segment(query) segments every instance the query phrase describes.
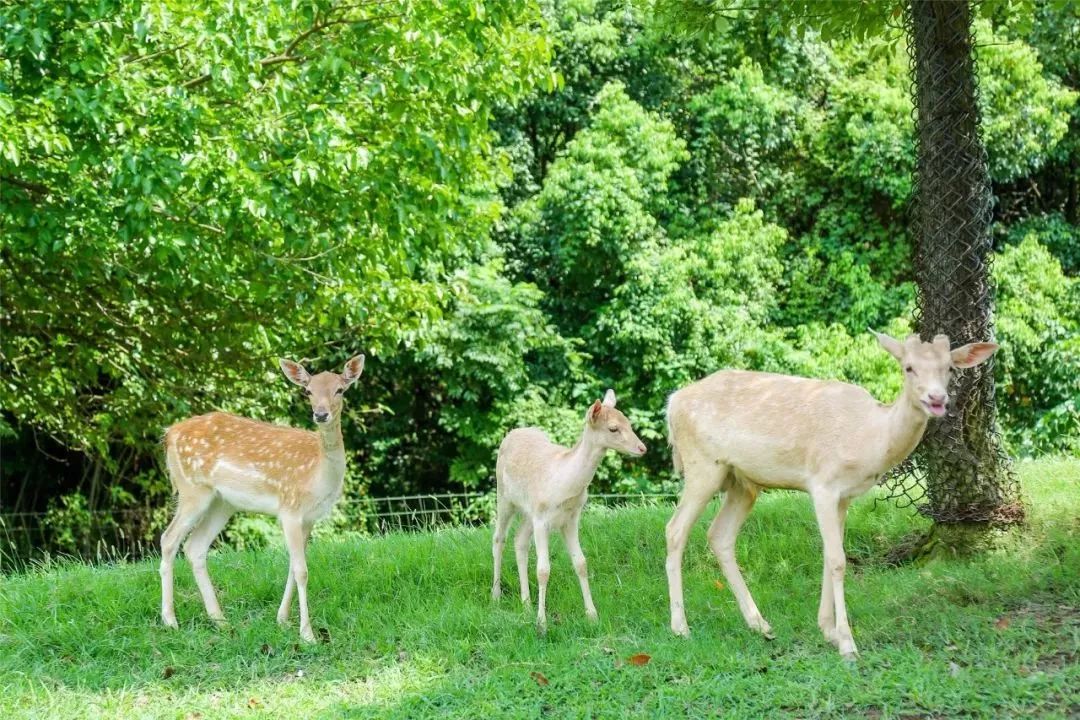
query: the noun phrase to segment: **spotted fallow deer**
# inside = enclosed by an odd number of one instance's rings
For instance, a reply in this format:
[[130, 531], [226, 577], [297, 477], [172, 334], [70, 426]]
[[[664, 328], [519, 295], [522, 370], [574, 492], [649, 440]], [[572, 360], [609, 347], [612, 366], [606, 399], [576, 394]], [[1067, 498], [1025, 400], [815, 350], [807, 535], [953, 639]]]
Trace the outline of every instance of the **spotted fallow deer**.
[[522, 602], [529, 605], [528, 559], [530, 540], [534, 538], [537, 555], [538, 606], [537, 627], [540, 632], [546, 632], [546, 593], [550, 570], [549, 535], [552, 530], [561, 532], [580, 584], [587, 616], [591, 621], [598, 618], [588, 582], [586, 560], [579, 542], [580, 517], [588, 496], [587, 490], [603, 457], [611, 449], [636, 457], [643, 455], [647, 449], [634, 432], [627, 418], [617, 409], [615, 393], [609, 388], [602, 402], [597, 399], [587, 412], [585, 426], [579, 442], [571, 449], [552, 443], [543, 431], [534, 427], [516, 429], [507, 434], [499, 448], [496, 466], [497, 492], [497, 513], [493, 544], [494, 574], [491, 597], [498, 599], [501, 595], [501, 569], [504, 544], [510, 522], [520, 513], [523, 517], [514, 542]]
[[667, 416], [675, 469], [685, 477], [684, 491], [666, 530], [671, 627], [676, 634], [689, 635], [683, 599], [681, 562], [690, 530], [710, 499], [724, 490], [724, 504], [708, 530], [708, 540], [747, 624], [770, 639], [772, 632], [753, 600], [742, 577], [734, 553], [736, 537], [761, 488], [782, 488], [806, 491], [811, 497], [823, 541], [824, 563], [818, 622], [825, 637], [849, 660], [858, 654], [847, 619], [844, 591], [845, 555], [843, 544], [844, 522], [850, 501], [873, 487], [882, 473], [904, 460], [920, 442], [930, 418], [946, 415], [951, 373], [983, 363], [998, 349], [994, 343], [972, 343], [951, 351], [948, 336], [938, 335], [929, 343], [912, 334], [902, 343], [886, 335], [875, 333], [881, 346], [896, 358], [904, 372], [904, 388], [892, 405], [881, 404], [860, 387], [844, 383], [757, 372], [722, 370], [674, 393], [668, 401]]
[[217, 622], [225, 621], [206, 567], [208, 548], [236, 511], [248, 511], [278, 516], [291, 560], [283, 598], [276, 617], [281, 624], [287, 623], [294, 587], [299, 597], [301, 637], [308, 642], [315, 640], [308, 612], [306, 546], [314, 522], [326, 516], [342, 493], [345, 470], [345, 455], [341, 429], [343, 394], [360, 376], [364, 366], [363, 354], [348, 360], [342, 373], [324, 372], [312, 376], [300, 364], [282, 358], [280, 366], [288, 380], [303, 388], [310, 401], [317, 432], [270, 424], [218, 411], [187, 419], [166, 429], [165, 450], [168, 473], [178, 497], [176, 515], [161, 537], [162, 620], [166, 626], [177, 628], [173, 594], [173, 566], [178, 547], [187, 535], [184, 547], [209, 617]]

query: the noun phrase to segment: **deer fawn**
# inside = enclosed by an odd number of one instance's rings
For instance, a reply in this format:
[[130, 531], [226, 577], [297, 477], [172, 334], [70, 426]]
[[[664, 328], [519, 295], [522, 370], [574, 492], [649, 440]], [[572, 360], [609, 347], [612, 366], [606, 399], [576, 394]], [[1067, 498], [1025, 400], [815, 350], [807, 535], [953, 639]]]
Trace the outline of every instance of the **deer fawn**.
[[684, 609], [681, 562], [691, 528], [713, 495], [725, 491], [724, 504], [708, 530], [708, 539], [748, 626], [770, 639], [773, 635], [748, 590], [735, 559], [735, 540], [761, 488], [782, 488], [806, 491], [812, 500], [824, 546], [823, 580], [817, 621], [824, 635], [849, 660], [857, 654], [846, 611], [844, 591], [845, 557], [843, 538], [846, 512], [851, 501], [871, 489], [881, 474], [905, 459], [920, 442], [930, 418], [947, 414], [948, 387], [954, 371], [983, 363], [999, 348], [995, 343], [977, 342], [951, 350], [948, 336], [938, 335], [929, 343], [912, 334], [904, 342], [876, 333], [880, 345], [896, 359], [904, 373], [904, 390], [891, 406], [882, 404], [857, 385], [766, 373], [728, 370], [713, 374], [672, 394], [666, 410], [675, 468], [685, 478], [684, 492], [667, 527], [667, 558], [672, 630], [679, 635], [689, 635]]
[[215, 621], [225, 621], [206, 567], [209, 546], [237, 510], [276, 515], [283, 529], [290, 559], [287, 583], [277, 617], [279, 623], [287, 623], [294, 587], [299, 597], [301, 638], [314, 641], [307, 603], [306, 543], [314, 523], [328, 514], [342, 492], [345, 469], [345, 454], [341, 431], [342, 394], [361, 376], [365, 357], [361, 354], [347, 361], [342, 374], [324, 372], [311, 376], [301, 365], [283, 358], [279, 363], [287, 379], [303, 388], [311, 403], [316, 432], [270, 424], [222, 412], [193, 417], [167, 428], [165, 435], [166, 462], [170, 480], [178, 495], [176, 514], [161, 538], [162, 620], [166, 626], [177, 627], [173, 595], [173, 564], [180, 543], [188, 535], [184, 548], [208, 614]]
[[530, 539], [535, 539], [537, 555], [538, 603], [537, 627], [543, 633], [546, 629], [546, 592], [550, 573], [549, 534], [551, 530], [560, 531], [578, 576], [587, 616], [591, 620], [598, 619], [588, 583], [586, 560], [579, 542], [579, 522], [588, 494], [587, 490], [603, 457], [611, 449], [636, 457], [642, 456], [647, 449], [633, 431], [627, 418], [615, 408], [616, 396], [609, 388], [603, 401], [598, 400], [587, 410], [585, 428], [577, 445], [571, 449], [552, 443], [541, 429], [533, 427], [516, 429], [507, 434], [499, 448], [496, 467], [497, 487], [497, 514], [493, 545], [494, 576], [491, 595], [497, 600], [501, 595], [501, 569], [504, 544], [509, 524], [518, 513], [524, 516], [514, 541], [522, 602], [529, 605], [528, 558]]

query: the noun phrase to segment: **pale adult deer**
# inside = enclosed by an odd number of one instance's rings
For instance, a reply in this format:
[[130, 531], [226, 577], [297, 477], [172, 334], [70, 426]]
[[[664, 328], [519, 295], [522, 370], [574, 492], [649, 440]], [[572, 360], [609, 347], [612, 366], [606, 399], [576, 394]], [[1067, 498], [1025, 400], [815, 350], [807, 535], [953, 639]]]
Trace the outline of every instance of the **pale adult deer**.
[[930, 417], [942, 417], [947, 411], [949, 380], [954, 369], [972, 367], [988, 359], [999, 347], [992, 343], [972, 343], [951, 351], [948, 336], [939, 335], [927, 343], [912, 334], [902, 343], [886, 335], [875, 333], [880, 344], [899, 361], [904, 373], [904, 388], [893, 405], [881, 404], [862, 388], [850, 384], [765, 373], [729, 370], [718, 372], [672, 394], [667, 411], [675, 469], [685, 477], [685, 487], [675, 512], [667, 526], [667, 570], [671, 609], [671, 628], [676, 634], [689, 635], [684, 609], [681, 563], [689, 532], [709, 500], [723, 489], [725, 502], [708, 531], [708, 539], [747, 624], [771, 639], [771, 630], [755, 604], [739, 571], [734, 552], [736, 536], [762, 488], [785, 488], [805, 491], [811, 496], [824, 546], [824, 567], [818, 622], [825, 636], [848, 659], [858, 654], [847, 619], [844, 592], [845, 554], [843, 546], [844, 521], [850, 501], [874, 487], [881, 474], [905, 459], [920, 442]]
[[313, 642], [307, 599], [306, 543], [314, 523], [328, 514], [342, 493], [345, 470], [345, 455], [341, 429], [342, 395], [361, 376], [365, 357], [361, 354], [347, 361], [342, 374], [324, 372], [311, 376], [300, 364], [282, 358], [280, 366], [288, 380], [303, 388], [310, 401], [317, 432], [266, 423], [222, 412], [215, 412], [191, 418], [167, 428], [165, 435], [166, 462], [170, 479], [178, 497], [176, 514], [161, 538], [162, 621], [169, 627], [177, 627], [173, 595], [173, 564], [180, 543], [188, 535], [184, 548], [208, 614], [214, 621], [225, 621], [207, 570], [206, 559], [211, 544], [237, 510], [277, 515], [283, 530], [290, 558], [288, 577], [277, 620], [286, 624], [295, 587], [299, 598], [301, 637]]
[[537, 626], [542, 633], [546, 630], [546, 592], [550, 572], [549, 533], [553, 530], [561, 532], [580, 584], [587, 617], [595, 621], [597, 616], [588, 581], [586, 560], [579, 542], [580, 517], [588, 496], [587, 490], [604, 455], [609, 448], [639, 458], [647, 449], [633, 431], [627, 418], [615, 408], [616, 396], [609, 388], [603, 401], [596, 400], [586, 413], [584, 430], [578, 443], [571, 449], [552, 443], [543, 431], [534, 427], [516, 429], [507, 434], [499, 448], [496, 467], [497, 489], [497, 514], [493, 545], [494, 573], [492, 596], [497, 600], [501, 595], [501, 566], [505, 539], [510, 522], [519, 512], [523, 517], [514, 542], [522, 602], [529, 605], [528, 559], [530, 540], [534, 538], [537, 555], [538, 605]]

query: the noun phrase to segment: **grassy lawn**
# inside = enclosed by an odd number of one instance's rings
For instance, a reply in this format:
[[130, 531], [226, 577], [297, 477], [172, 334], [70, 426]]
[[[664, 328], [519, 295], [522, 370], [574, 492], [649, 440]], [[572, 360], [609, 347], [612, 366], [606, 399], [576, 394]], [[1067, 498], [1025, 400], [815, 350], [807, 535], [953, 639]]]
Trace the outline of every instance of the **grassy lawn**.
[[[775, 492], [761, 498], [739, 541], [739, 557], [751, 590], [778, 638], [770, 643], [746, 629], [704, 540], [709, 514], [698, 523], [686, 557], [687, 613], [694, 637], [684, 641], [669, 634], [663, 531], [670, 506], [590, 511], [581, 532], [601, 623], [592, 626], [584, 618], [579, 589], [559, 540], [554, 541], [548, 635], [540, 638], [517, 598], [512, 549], [507, 552], [503, 600], [494, 607], [490, 600], [490, 530], [457, 530], [313, 544], [309, 555], [313, 624], [328, 631], [328, 642], [300, 646], [296, 627], [280, 629], [274, 619], [287, 568], [283, 550], [214, 553], [209, 565], [231, 626], [219, 631], [207, 621], [186, 560], [177, 562], [177, 610], [181, 631], [168, 631], [159, 624], [159, 580], [152, 561], [95, 568], [69, 564], [0, 579], [0, 713], [5, 717], [331, 718], [342, 717], [941, 717], [1079, 717], [1080, 707], [1080, 461], [1043, 461], [1019, 466], [1030, 509], [1029, 525], [1000, 537], [996, 547], [974, 560], [933, 560], [923, 566], [888, 567], [883, 560], [900, 539], [926, 524], [909, 512], [865, 498], [854, 505], [848, 525], [848, 608], [862, 660], [846, 665], [815, 627], [821, 565], [819, 537], [806, 496]], [[643, 666], [627, 661], [641, 652], [651, 657]]]

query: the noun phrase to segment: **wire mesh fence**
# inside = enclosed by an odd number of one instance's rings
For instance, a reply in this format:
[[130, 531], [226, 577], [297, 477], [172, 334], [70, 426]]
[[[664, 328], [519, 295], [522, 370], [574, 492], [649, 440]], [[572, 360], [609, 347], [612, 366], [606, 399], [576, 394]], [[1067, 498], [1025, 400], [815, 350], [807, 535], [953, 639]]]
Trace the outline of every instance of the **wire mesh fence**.
[[[913, 115], [916, 128], [916, 174], [910, 210], [910, 225], [915, 243], [915, 272], [919, 287], [916, 323], [924, 342], [939, 334], [946, 334], [954, 346], [992, 338], [991, 227], [993, 203], [986, 152], [981, 137], [975, 38], [970, 3], [951, 0], [912, 0], [905, 14], [912, 81]], [[917, 451], [883, 480], [892, 497], [941, 522], [1010, 522], [1022, 517], [1015, 474], [1001, 443], [996, 424], [993, 360], [955, 374], [949, 392], [951, 400], [947, 417], [931, 422]]]
[[[158, 553], [158, 538], [170, 519], [170, 508], [161, 507], [152, 509], [124, 509], [110, 512], [89, 510], [78, 515], [77, 522], [61, 521], [48, 513], [0, 513], [0, 573], [18, 571], [49, 557], [66, 556], [89, 562], [103, 562], [137, 559]], [[333, 515], [326, 521], [332, 529], [327, 532], [350, 532], [373, 535], [407, 532], [429, 531], [447, 527], [470, 527], [487, 525], [493, 516], [495, 505], [495, 493], [465, 492], [351, 499], [338, 504]], [[637, 493], [633, 494], [596, 494], [589, 497], [589, 508], [666, 503], [677, 501], [675, 493]]]

